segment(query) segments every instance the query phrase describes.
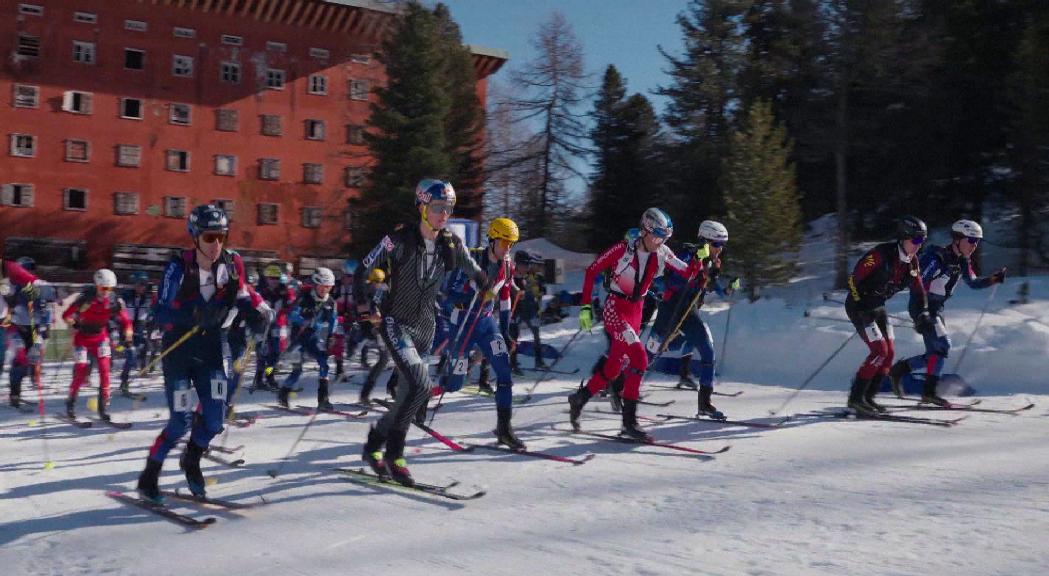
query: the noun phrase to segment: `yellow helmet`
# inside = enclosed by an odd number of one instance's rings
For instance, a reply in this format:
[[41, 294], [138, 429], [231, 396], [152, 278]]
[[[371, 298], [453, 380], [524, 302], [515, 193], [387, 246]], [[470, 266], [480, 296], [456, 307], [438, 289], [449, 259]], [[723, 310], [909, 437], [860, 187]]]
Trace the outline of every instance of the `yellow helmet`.
[[373, 268], [369, 274], [368, 278], [368, 282], [373, 283], [381, 283], [385, 281], [385, 273], [382, 269], [378, 268]]
[[281, 267], [276, 264], [271, 264], [266, 266], [263, 272], [263, 276], [267, 278], [275, 278], [279, 279], [283, 273]]
[[488, 237], [491, 239], [499, 239], [511, 242], [517, 242], [519, 239], [519, 229], [517, 225], [512, 219], [501, 217], [493, 220], [490, 224], [488, 231]]

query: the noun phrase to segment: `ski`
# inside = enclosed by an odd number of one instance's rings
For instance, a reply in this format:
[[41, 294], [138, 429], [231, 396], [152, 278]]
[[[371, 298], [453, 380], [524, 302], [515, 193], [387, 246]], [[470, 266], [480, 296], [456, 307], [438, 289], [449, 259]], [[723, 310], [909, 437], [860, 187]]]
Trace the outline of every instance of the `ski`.
[[200, 519], [187, 515], [176, 512], [165, 505], [152, 502], [143, 499], [137, 496], [125, 492], [107, 491], [107, 496], [122, 502], [156, 514], [185, 527], [195, 529], [199, 529], [207, 527], [216, 522], [216, 518], [212, 517], [207, 517]]
[[258, 417], [257, 415], [253, 415], [245, 417], [238, 416], [232, 419], [226, 419], [224, 423], [240, 428], [246, 428], [253, 425], [257, 421]]
[[[364, 417], [368, 414], [368, 410], [362, 410], [358, 412], [349, 412], [336, 409], [330, 410], [319, 410], [319, 413], [339, 415], [348, 418], [356, 419]], [[309, 411], [311, 415], [317, 408], [299, 405], [295, 408]]]
[[296, 407], [285, 407], [278, 404], [266, 405], [269, 407], [281, 411], [301, 415], [308, 416], [312, 416], [314, 412], [313, 409], [303, 409]]
[[130, 392], [120, 391], [118, 392], [121, 397], [130, 399], [137, 402], [142, 402], [146, 401], [147, 397], [145, 394], [138, 394]]
[[[412, 424], [425, 432], [435, 439], [439, 441], [452, 450], [459, 452], [467, 452], [472, 450], [459, 444], [430, 427], [425, 424], [418, 422], [413, 419]], [[392, 404], [384, 400], [374, 400], [375, 403], [385, 407], [389, 410]]]
[[[975, 399], [971, 401], [963, 403], [956, 403], [952, 402], [951, 404], [956, 406], [960, 406], [971, 407], [981, 404], [982, 400], [980, 399]], [[904, 397], [894, 397], [901, 400], [905, 400], [912, 401], [918, 403], [922, 403], [922, 398], [916, 397], [902, 396]]]
[[[228, 447], [216, 444], [211, 444], [208, 448], [209, 451], [213, 451], [225, 454], [233, 454], [244, 449], [244, 445], [240, 445], [233, 447]], [[178, 444], [185, 446], [188, 442], [185, 440], [181, 440]]]
[[592, 453], [588, 454], [581, 458], [573, 458], [542, 452], [527, 450], [515, 450], [503, 445], [493, 444], [469, 444], [468, 447], [474, 449], [478, 448], [487, 450], [504, 452], [536, 458], [550, 460], [558, 462], [569, 463], [577, 466], [582, 465], [593, 459], [596, 455]]
[[729, 419], [719, 420], [711, 418], [705, 418], [693, 416], [685, 416], [666, 414], [658, 414], [658, 416], [663, 417], [667, 419], [684, 420], [696, 422], [732, 425], [759, 428], [773, 429], [780, 427], [777, 424], [765, 423], [742, 420], [735, 420]]
[[726, 445], [717, 450], [711, 451], [696, 449], [682, 445], [654, 440], [648, 441], [631, 438], [618, 435], [595, 432], [580, 429], [567, 431], [572, 434], [588, 436], [603, 439], [629, 444], [646, 445], [680, 451], [703, 456], [708, 456], [725, 453], [731, 448], [731, 445]]
[[[923, 410], [960, 411], [998, 414], [1015, 415], [1034, 408], [1035, 403], [1030, 403], [1021, 407], [1009, 409], [1002, 409], [980, 408], [965, 404], [952, 404], [945, 406], [920, 404], [915, 406], [901, 407], [900, 411]], [[899, 408], [894, 405], [893, 408]]]
[[540, 372], [557, 374], [566, 375], [572, 375], [577, 374], [580, 370], [578, 367], [573, 370], [560, 370], [549, 368], [534, 368], [521, 367], [522, 370], [533, 372]]
[[667, 407], [675, 403], [677, 400], [672, 400], [665, 402], [654, 402], [641, 400], [639, 399], [637, 404], [641, 405], [657, 407]]
[[129, 429], [133, 426], [133, 422], [120, 422], [109, 419], [98, 418], [97, 420], [103, 424], [114, 428], [120, 430], [125, 430]]
[[211, 453], [210, 450], [204, 452], [203, 457], [208, 460], [233, 468], [238, 468], [244, 465], [247, 462], [242, 458], [232, 459], [228, 459], [218, 455]]
[[78, 420], [74, 418], [69, 418], [69, 416], [65, 414], [59, 413], [55, 413], [53, 416], [57, 419], [68, 424], [70, 424], [79, 428], [83, 429], [92, 428], [93, 422], [89, 420]]
[[[668, 390], [682, 390], [692, 392], [697, 392], [697, 389], [686, 385], [675, 385], [653, 384], [646, 384], [646, 388], [652, 388]], [[737, 397], [743, 394], [744, 391], [740, 390], [731, 393], [721, 392], [716, 390], [712, 393], [714, 396], [731, 397]]]
[[[597, 409], [587, 409], [583, 414], [597, 414], [617, 417], [621, 416], [621, 412]], [[650, 417], [641, 415], [637, 415], [638, 420], [640, 420], [655, 423], [662, 423], [670, 419], [664, 416], [666, 415], [657, 415], [657, 417]], [[562, 412], [568, 415], [569, 411], [566, 410]]]
[[885, 421], [896, 422], [931, 425], [943, 427], [952, 427], [969, 416], [964, 416], [954, 419], [944, 420], [938, 419], [914, 417], [883, 413], [875, 414], [857, 414], [849, 412], [839, 412], [832, 414], [833, 417], [845, 419]]
[[228, 500], [209, 497], [205, 497], [201, 498], [190, 493], [183, 492], [181, 487], [173, 491], [161, 491], [163, 495], [184, 501], [198, 504], [214, 506], [230, 510], [242, 510], [249, 509], [269, 503], [260, 497], [260, 501], [255, 503], [241, 503]]
[[486, 490], [478, 490], [472, 493], [463, 493], [451, 491], [451, 489], [460, 483], [456, 482], [443, 486], [417, 482], [412, 486], [405, 486], [391, 479], [378, 476], [362, 469], [334, 468], [334, 471], [342, 475], [348, 480], [367, 485], [376, 486], [411, 492], [418, 492], [460, 501], [478, 499], [486, 494]]
[[358, 403], [360, 402], [355, 403], [341, 404], [341, 405], [369, 412], [384, 413], [388, 411], [387, 407], [379, 403], [375, 399], [366, 404]]
[[27, 405], [21, 405], [15, 406], [8, 403], [3, 405], [7, 407], [20, 412], [24, 414], [32, 414], [37, 412], [37, 408]]
[[491, 397], [494, 396], [494, 391], [490, 392], [482, 389], [477, 386], [465, 386], [458, 391], [460, 392], [472, 395], [487, 397]]

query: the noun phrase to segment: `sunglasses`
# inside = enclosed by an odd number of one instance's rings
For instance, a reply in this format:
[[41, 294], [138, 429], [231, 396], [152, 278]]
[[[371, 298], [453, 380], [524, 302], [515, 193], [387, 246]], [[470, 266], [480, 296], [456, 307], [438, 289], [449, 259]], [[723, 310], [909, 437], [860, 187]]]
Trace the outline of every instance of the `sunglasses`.
[[967, 242], [971, 245], [978, 245], [981, 239], [980, 238], [966, 237]]
[[225, 242], [226, 236], [225, 234], [217, 233], [205, 233], [200, 236], [201, 241], [205, 243], [209, 244], [217, 242]]
[[113, 290], [113, 288], [112, 287], [104, 286], [96, 286], [96, 290], [99, 292], [109, 292]]
[[503, 239], [498, 239], [497, 242], [508, 250], [512, 248], [514, 246], [515, 242]]
[[661, 240], [665, 240], [672, 235], [672, 229], [664, 228], [652, 228], [649, 232], [656, 238]]
[[721, 248], [725, 246], [727, 242], [721, 241], [710, 241], [710, 246], [714, 248]]
[[430, 204], [427, 210], [435, 212], [439, 214], [441, 213], [451, 215], [454, 209], [454, 206], [450, 204]]
[[909, 239], [913, 244], [917, 245], [921, 245], [926, 241], [926, 237], [924, 236], [915, 236]]

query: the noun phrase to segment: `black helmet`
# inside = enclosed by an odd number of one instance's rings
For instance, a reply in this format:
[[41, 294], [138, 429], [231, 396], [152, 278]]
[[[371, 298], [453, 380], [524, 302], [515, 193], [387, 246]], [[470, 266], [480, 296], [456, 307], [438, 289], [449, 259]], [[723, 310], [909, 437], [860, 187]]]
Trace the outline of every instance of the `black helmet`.
[[926, 224], [920, 219], [912, 215], [906, 215], [899, 220], [897, 228], [897, 239], [901, 241], [918, 237], [927, 238], [928, 234], [928, 230]]
[[220, 232], [226, 234], [229, 232], [229, 221], [225, 211], [213, 204], [196, 206], [189, 215], [187, 228], [191, 236], [195, 239], [205, 232]]

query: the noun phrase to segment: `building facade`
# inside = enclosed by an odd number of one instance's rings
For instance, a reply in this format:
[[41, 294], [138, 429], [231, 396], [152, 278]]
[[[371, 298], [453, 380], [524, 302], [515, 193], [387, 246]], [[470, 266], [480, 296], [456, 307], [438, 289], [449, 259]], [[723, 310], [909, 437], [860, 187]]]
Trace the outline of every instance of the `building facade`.
[[[359, 0], [33, 0], [1, 3], [0, 37], [7, 41], [0, 77], [0, 93], [10, 97], [0, 104], [0, 126], [4, 127], [7, 149], [0, 157], [0, 226], [7, 256], [29, 254], [58, 269], [85, 270], [102, 265], [158, 271], [167, 257], [165, 247], [186, 245], [186, 214], [197, 204], [216, 201], [232, 215], [230, 245], [255, 260], [279, 259], [307, 269], [318, 258], [338, 258], [354, 226], [348, 201], [358, 194], [371, 162], [363, 138], [373, 88], [384, 83], [384, 71], [374, 56], [396, 16], [390, 4]], [[477, 49], [478, 93], [484, 103], [486, 78], [505, 62], [505, 52]]]

